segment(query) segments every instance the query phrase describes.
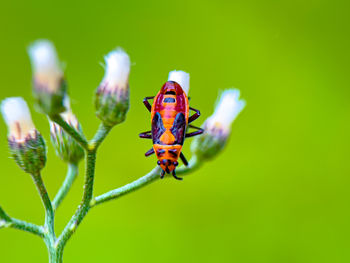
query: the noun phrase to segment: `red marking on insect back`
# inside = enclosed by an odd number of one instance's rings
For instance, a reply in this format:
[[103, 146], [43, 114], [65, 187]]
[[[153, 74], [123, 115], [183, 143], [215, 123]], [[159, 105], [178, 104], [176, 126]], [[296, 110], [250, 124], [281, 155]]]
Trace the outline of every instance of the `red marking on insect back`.
[[[181, 112], [185, 114], [186, 120], [188, 120], [189, 108], [187, 95], [186, 94], [178, 83], [171, 81], [167, 81], [160, 90], [157, 95], [154, 99], [154, 102], [152, 107], [152, 111], [151, 115], [153, 120], [154, 113], [159, 112], [164, 118], [175, 117], [177, 113]], [[173, 97], [175, 99], [175, 103], [164, 103], [164, 99], [169, 97]]]

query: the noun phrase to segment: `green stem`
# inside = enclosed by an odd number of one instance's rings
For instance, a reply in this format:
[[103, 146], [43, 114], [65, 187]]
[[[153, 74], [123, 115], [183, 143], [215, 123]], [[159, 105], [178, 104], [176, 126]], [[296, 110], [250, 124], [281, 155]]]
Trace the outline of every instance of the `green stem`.
[[9, 227], [16, 229], [25, 231], [34, 234], [43, 238], [44, 237], [43, 228], [37, 225], [24, 221], [15, 218], [11, 218], [0, 206], [0, 228], [4, 228]]
[[[95, 168], [96, 154], [97, 150], [99, 146], [108, 134], [113, 127], [101, 124], [93, 139], [87, 144], [84, 147], [87, 153], [86, 158], [86, 170], [84, 187], [84, 191], [82, 200], [77, 210], [64, 229], [62, 233], [59, 237], [56, 242], [57, 248], [59, 251], [63, 250], [64, 246], [81, 222], [90, 209], [90, 203], [93, 197], [93, 188]], [[75, 137], [72, 138], [76, 139]]]
[[91, 207], [107, 201], [115, 199], [124, 195], [128, 193], [136, 190], [154, 181], [159, 178], [160, 174], [160, 168], [157, 166], [150, 172], [146, 175], [138, 179], [133, 182], [116, 189], [110, 191], [94, 198], [90, 204]]
[[43, 238], [44, 236], [44, 232], [42, 227], [31, 223], [14, 218], [11, 218], [11, 223], [10, 227], [14, 228], [15, 229], [22, 230], [36, 235]]
[[89, 149], [92, 150], [97, 150], [97, 149], [102, 142], [111, 130], [113, 128], [112, 126], [108, 126], [102, 123], [101, 123], [98, 130], [93, 138], [89, 143]]
[[85, 149], [88, 149], [88, 143], [84, 136], [77, 131], [66, 122], [64, 120], [60, 115], [56, 115], [54, 116], [50, 116], [51, 120], [55, 122], [60, 126], [73, 138]]
[[3, 210], [1, 206], [0, 207], [0, 220], [1, 220], [0, 222], [2, 222], [2, 224], [0, 224], [0, 227], [6, 223], [10, 223], [11, 221], [10, 215], [9, 217], [6, 212]]
[[96, 151], [89, 151], [87, 154], [86, 167], [86, 171], [83, 197], [81, 203], [73, 216], [69, 222], [56, 242], [58, 250], [63, 250], [66, 243], [83, 219], [89, 210], [90, 206], [89, 205], [91, 201], [93, 194], [93, 187], [95, 167]]
[[[133, 182], [116, 189], [110, 191], [94, 198], [90, 204], [91, 207], [105, 202], [111, 200], [118, 198], [126, 194], [134, 191], [140, 188], [145, 186], [150, 183], [155, 181], [155, 180], [159, 179], [160, 169], [158, 166], [146, 175], [138, 179]], [[190, 172], [194, 171], [200, 167], [200, 163], [195, 155], [191, 159], [188, 166], [183, 166], [177, 169], [177, 174], [181, 174], [184, 175]]]
[[62, 263], [63, 261], [63, 250], [59, 250], [53, 246], [51, 245], [53, 244], [49, 244], [47, 245], [48, 247], [49, 259], [49, 263]]
[[55, 240], [54, 225], [54, 212], [53, 210], [51, 201], [49, 197], [45, 186], [41, 176], [40, 173], [36, 173], [38, 174], [32, 174], [32, 177], [40, 196], [45, 209], [45, 227], [49, 233], [51, 238]]
[[197, 156], [194, 155], [190, 160], [188, 166], [182, 166], [177, 169], [176, 172], [177, 175], [184, 175], [190, 172], [191, 170], [191, 172], [195, 171], [199, 169], [203, 163], [203, 162], [200, 161]]
[[54, 211], [57, 210], [57, 209], [63, 200], [65, 198], [71, 187], [78, 174], [78, 164], [76, 163], [69, 163], [68, 165], [68, 169], [66, 177], [63, 183], [55, 197], [53, 201], [53, 207]]

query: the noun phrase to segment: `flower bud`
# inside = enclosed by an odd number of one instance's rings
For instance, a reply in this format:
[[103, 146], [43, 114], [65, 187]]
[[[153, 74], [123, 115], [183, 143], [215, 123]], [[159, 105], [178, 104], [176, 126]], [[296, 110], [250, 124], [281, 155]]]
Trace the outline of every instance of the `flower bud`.
[[[54, 122], [50, 121], [50, 127], [51, 141], [56, 151], [56, 154], [64, 161], [70, 163], [78, 163], [82, 159], [84, 155], [84, 151], [82, 147], [68, 134], [57, 124]], [[67, 110], [60, 114], [63, 120], [69, 124], [73, 128], [80, 133], [82, 133], [82, 129], [76, 117], [73, 113], [70, 107], [70, 104], [68, 96], [66, 96], [64, 102], [65, 107]]]
[[183, 71], [178, 71], [174, 70], [174, 71], [169, 72], [168, 81], [172, 81], [176, 82], [180, 85], [187, 95], [189, 91], [190, 85], [189, 86], [190, 77], [189, 73], [187, 73]]
[[37, 174], [45, 166], [46, 158], [46, 150], [44, 140], [40, 133], [36, 129], [32, 121], [29, 109], [25, 101], [20, 97], [16, 97], [4, 99], [1, 105], [1, 111], [4, 119], [8, 127], [8, 141], [11, 154], [20, 168], [22, 168], [26, 173]]
[[31, 45], [28, 50], [33, 72], [33, 94], [36, 100], [37, 105], [40, 111], [50, 116], [52, 116], [62, 112], [65, 110], [63, 103], [67, 88], [63, 72], [54, 46], [49, 40], [38, 40]]
[[203, 135], [196, 138], [191, 145], [191, 149], [193, 153], [202, 159], [208, 159], [212, 158], [220, 152], [224, 147], [227, 141], [231, 131], [231, 126], [233, 122], [240, 112], [242, 111], [246, 104], [245, 100], [239, 99], [240, 95], [240, 91], [237, 89], [230, 89], [223, 92], [217, 104], [213, 115], [208, 118], [203, 125], [204, 131]]
[[96, 101], [95, 99], [96, 113], [97, 117], [106, 125], [111, 126], [115, 125], [124, 121], [129, 108], [129, 83], [130, 61], [129, 56], [121, 49], [116, 49], [108, 54], [105, 58], [106, 65], [104, 77], [96, 92]]

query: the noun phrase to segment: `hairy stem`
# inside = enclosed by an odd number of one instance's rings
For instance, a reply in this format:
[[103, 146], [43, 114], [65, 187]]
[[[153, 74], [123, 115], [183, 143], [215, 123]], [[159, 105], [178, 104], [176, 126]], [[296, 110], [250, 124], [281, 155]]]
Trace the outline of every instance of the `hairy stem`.
[[83, 134], [81, 134], [72, 127], [66, 122], [63, 119], [60, 115], [53, 115], [55, 116], [50, 116], [50, 119], [56, 123], [64, 130], [81, 145], [84, 149], [88, 149], [88, 143]]
[[106, 193], [96, 197], [93, 199], [90, 205], [92, 207], [107, 201], [115, 199], [124, 195], [128, 193], [136, 190], [156, 180], [157, 179], [159, 179], [160, 169], [159, 167], [155, 167], [153, 170], [146, 175], [138, 179], [133, 182], [116, 189], [110, 191]]
[[192, 172], [200, 168], [203, 163], [204, 162], [199, 161], [198, 157], [194, 155], [190, 160], [188, 166], [182, 166], [177, 169], [176, 172], [177, 175], [186, 175], [187, 173]]
[[66, 177], [60, 188], [53, 201], [53, 207], [54, 211], [57, 210], [57, 209], [63, 200], [66, 196], [72, 185], [78, 174], [78, 164], [76, 163], [69, 163], [68, 165], [68, 169]]
[[31, 233], [41, 237], [44, 237], [43, 228], [37, 225], [24, 221], [15, 218], [11, 218], [0, 206], [0, 228], [4, 228], [9, 227]]
[[40, 173], [35, 173], [37, 174], [32, 174], [32, 177], [40, 196], [45, 209], [45, 227], [47, 230], [49, 234], [52, 239], [55, 239], [54, 226], [54, 212], [53, 210], [51, 201], [48, 194]]
[[25, 231], [36, 235], [43, 238], [44, 236], [44, 232], [42, 227], [31, 223], [14, 218], [11, 218], [11, 223], [10, 227], [16, 229]]
[[62, 263], [63, 261], [63, 250], [59, 250], [53, 245], [55, 244], [47, 243], [48, 250], [49, 256], [49, 263]]
[[57, 249], [62, 251], [66, 243], [83, 219], [87, 213], [90, 207], [89, 205], [91, 201], [93, 194], [93, 187], [95, 167], [96, 151], [89, 152], [87, 154], [86, 167], [86, 171], [84, 187], [84, 191], [82, 200], [78, 208], [58, 239], [56, 243], [57, 243]]
[[[116, 199], [126, 194], [134, 191], [142, 187], [146, 186], [146, 185], [159, 179], [160, 169], [157, 165], [151, 172], [150, 172], [144, 176], [130, 183], [119, 188], [115, 189], [103, 194], [96, 197], [91, 201], [90, 206], [92, 207], [110, 200]], [[195, 155], [191, 159], [188, 166], [183, 166], [177, 169], [177, 174], [181, 174], [184, 175], [190, 172], [192, 172], [200, 167], [200, 163]]]
[[97, 150], [97, 149], [102, 142], [108, 134], [112, 128], [112, 126], [108, 126], [102, 123], [101, 123], [99, 128], [92, 140], [89, 142], [89, 146], [90, 150]]
[[[93, 139], [83, 147], [86, 149], [86, 170], [84, 187], [84, 191], [82, 200], [75, 213], [68, 223], [59, 237], [56, 242], [57, 248], [59, 251], [63, 251], [64, 246], [88, 212], [90, 208], [90, 203], [92, 199], [93, 195], [93, 189], [95, 168], [96, 154], [97, 150], [99, 146], [108, 134], [112, 127], [101, 124]], [[61, 125], [60, 123], [57, 124]], [[76, 139], [75, 137], [72, 138]]]

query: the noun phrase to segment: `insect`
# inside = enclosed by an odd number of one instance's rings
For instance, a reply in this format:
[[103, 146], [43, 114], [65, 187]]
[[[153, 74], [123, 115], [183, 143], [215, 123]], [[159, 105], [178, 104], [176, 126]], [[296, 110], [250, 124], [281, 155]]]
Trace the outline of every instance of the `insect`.
[[[203, 129], [190, 124], [200, 116], [200, 111], [189, 106], [188, 97], [182, 88], [177, 82], [171, 81], [167, 81], [162, 87], [156, 96], [147, 97], [142, 101], [151, 114], [152, 125], [151, 126], [151, 131], [147, 131], [139, 134], [140, 138], [152, 139], [153, 143], [153, 147], [145, 153], [146, 157], [155, 153], [158, 159], [157, 163], [162, 169], [160, 176], [163, 180], [165, 173], [170, 174], [171, 172], [175, 179], [182, 180], [182, 178], [176, 176], [175, 170], [178, 163], [178, 158], [180, 158], [185, 165], [188, 166], [188, 162], [182, 152], [182, 148], [185, 138], [192, 137], [203, 133]], [[197, 129], [191, 133], [187, 133], [187, 128]], [[152, 99], [154, 99], [153, 106], [148, 101]], [[190, 110], [195, 112], [191, 117], [190, 115]]]

